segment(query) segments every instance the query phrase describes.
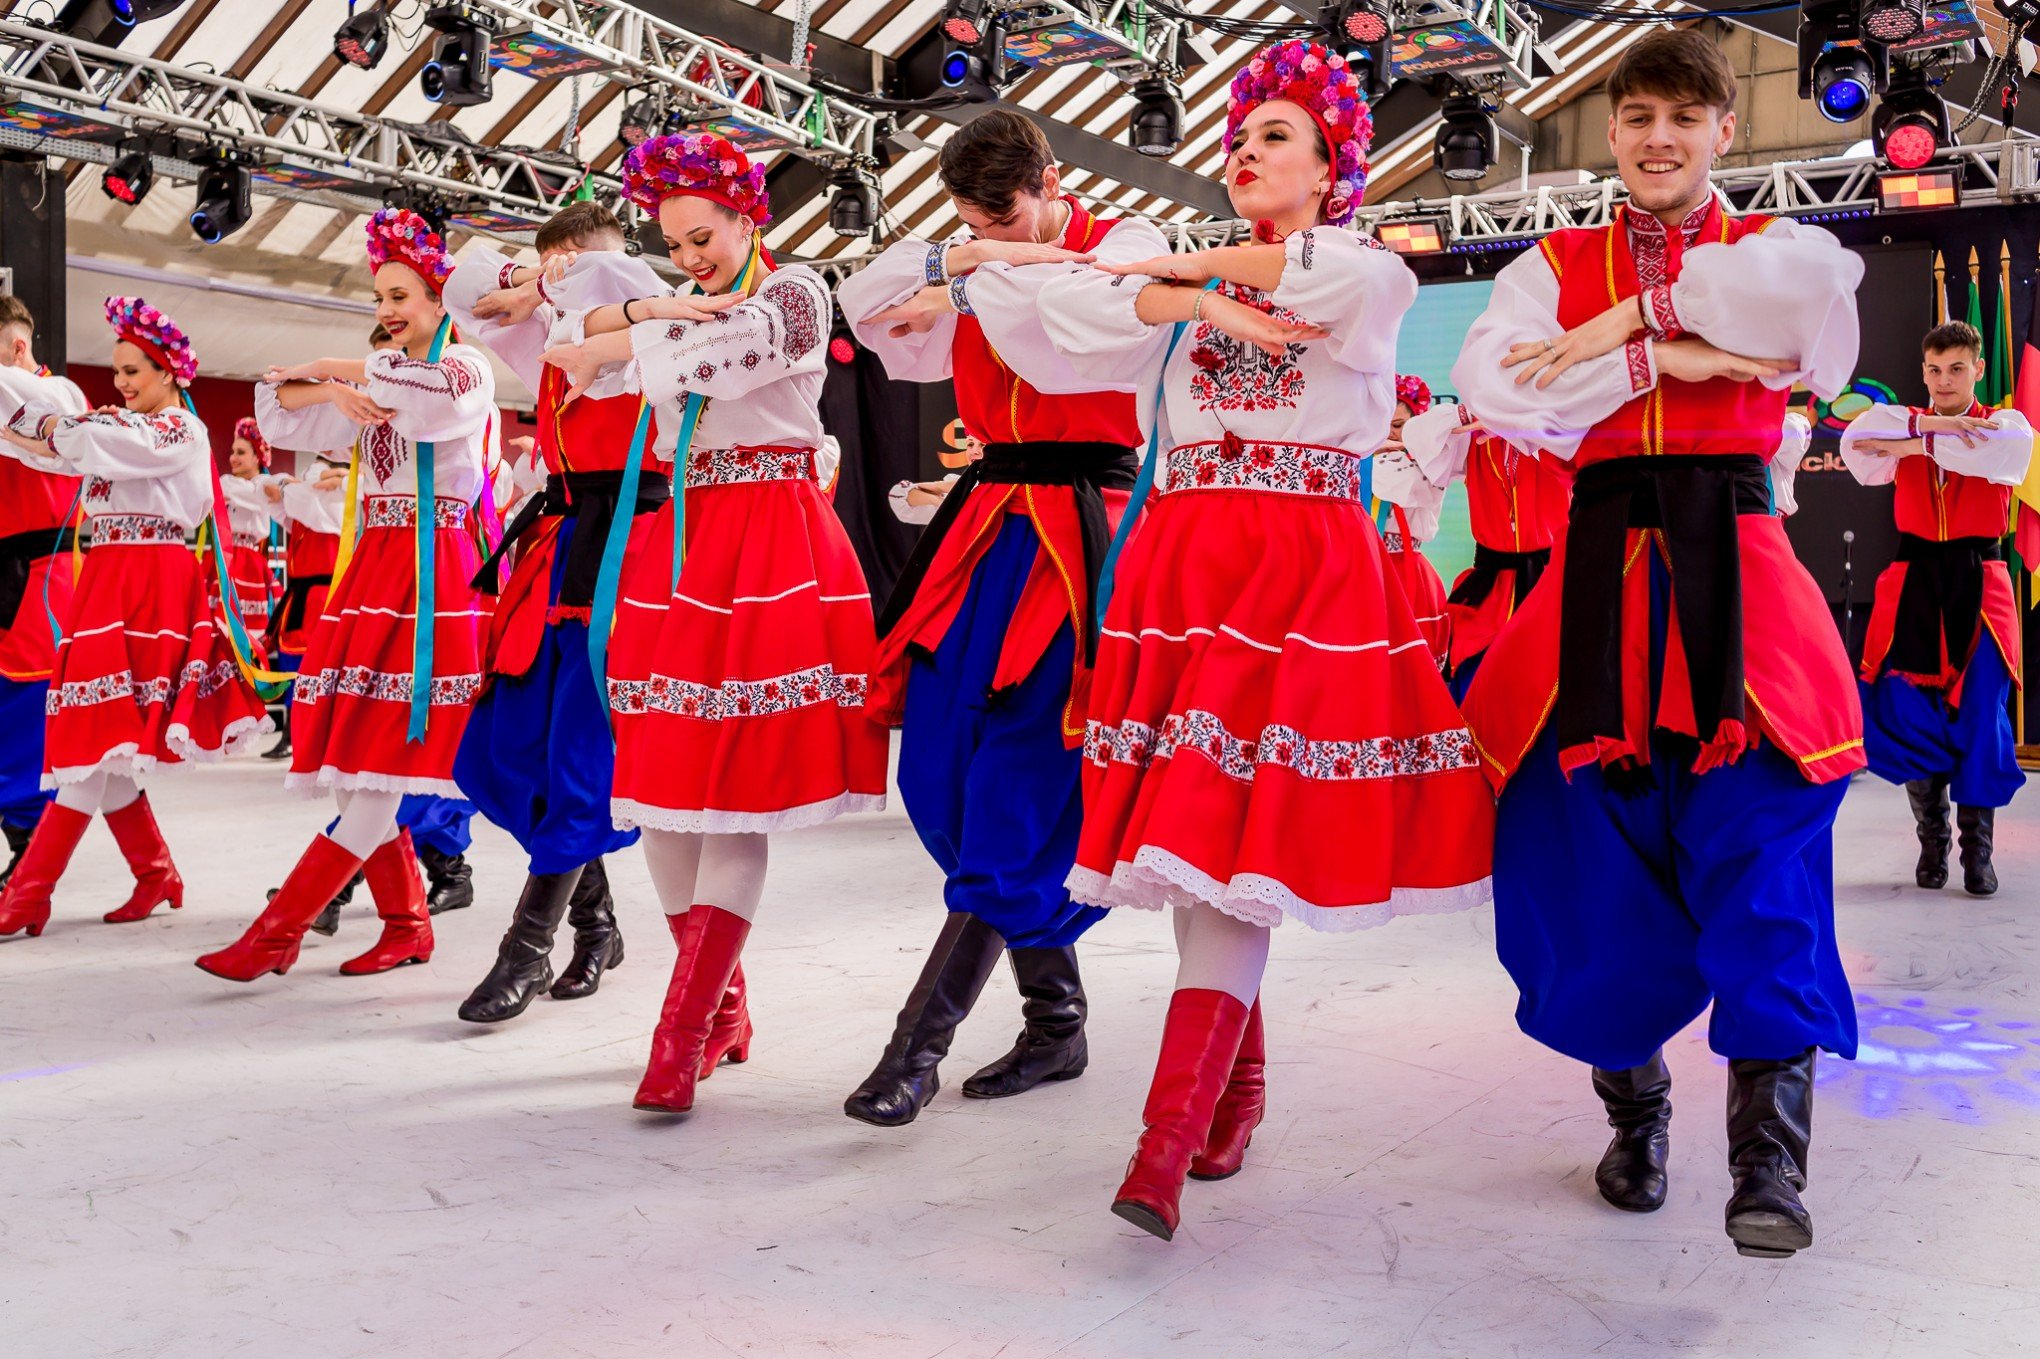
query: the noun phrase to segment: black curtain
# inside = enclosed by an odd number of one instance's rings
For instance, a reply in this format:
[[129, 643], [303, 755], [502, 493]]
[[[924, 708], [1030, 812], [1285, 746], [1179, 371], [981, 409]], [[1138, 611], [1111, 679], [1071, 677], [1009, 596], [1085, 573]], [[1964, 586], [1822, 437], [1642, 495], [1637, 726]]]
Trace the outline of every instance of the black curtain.
[[[842, 446], [842, 462], [833, 502], [863, 565], [876, 609], [881, 607], [916, 541], [920, 529], [901, 523], [891, 511], [887, 493], [896, 482], [923, 477], [920, 438], [922, 385], [889, 380], [879, 357], [839, 334], [829, 364], [821, 404], [824, 427]], [[852, 352], [847, 363], [839, 357], [847, 345]]]

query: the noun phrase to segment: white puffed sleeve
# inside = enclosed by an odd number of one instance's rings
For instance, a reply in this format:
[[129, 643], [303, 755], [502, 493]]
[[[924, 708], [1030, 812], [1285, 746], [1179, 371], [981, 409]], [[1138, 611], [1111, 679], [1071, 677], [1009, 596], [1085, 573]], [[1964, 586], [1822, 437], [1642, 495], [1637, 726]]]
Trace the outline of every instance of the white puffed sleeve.
[[[1046, 337], [1069, 368], [1086, 374], [1086, 385], [1078, 390], [1132, 392], [1151, 398], [1175, 328], [1173, 324], [1149, 325], [1138, 318], [1136, 307], [1142, 289], [1155, 280], [1143, 275], [1116, 276], [1091, 268], [1076, 268], [1052, 278], [1040, 291], [1040, 322]], [[1144, 219], [1130, 219], [1115, 226], [1102, 243], [1113, 248], [1112, 258], [1131, 261], [1170, 254], [1169, 246], [1158, 227]]]
[[1336, 228], [1313, 228], [1292, 234], [1284, 242], [1284, 265], [1281, 282], [1269, 297], [1273, 303], [1330, 332], [1323, 346], [1341, 365], [1362, 372], [1392, 372], [1400, 322], [1417, 297], [1418, 281], [1401, 258], [1351, 232]]
[[530, 317], [516, 323], [495, 317], [485, 320], [475, 317], [474, 308], [484, 296], [507, 286], [515, 261], [497, 251], [478, 243], [467, 248], [444, 286], [443, 301], [463, 336], [490, 350], [534, 392], [538, 389], [542, 365], [540, 361], [552, 320], [551, 309], [542, 303]]
[[495, 412], [493, 373], [484, 355], [469, 345], [448, 345], [437, 362], [412, 358], [397, 350], [378, 350], [367, 359], [368, 393], [372, 401], [394, 412], [388, 426], [396, 433], [410, 442], [441, 442], [477, 436]]
[[873, 323], [870, 318], [913, 297], [929, 283], [929, 257], [947, 245], [913, 238], [895, 243], [838, 285], [836, 299], [857, 341], [880, 356], [889, 376], [898, 381], [931, 382], [951, 377], [951, 357], [956, 331], [956, 317], [945, 314], [926, 332], [894, 337], [886, 324]]
[[1760, 380], [1772, 390], [1786, 390], [1801, 381], [1825, 401], [1839, 394], [1854, 375], [1860, 336], [1854, 292], [1863, 275], [1863, 261], [1824, 229], [1782, 219], [1736, 242], [1697, 245], [1685, 257], [1679, 277], [1670, 287], [1670, 299], [1679, 327], [1728, 352], [1754, 358], [1781, 359], [1792, 365], [1787, 372]]
[[[1073, 361], [1054, 344], [1044, 325], [1044, 294], [1053, 283], [1061, 300], [1085, 290], [1112, 290], [1118, 279], [1086, 264], [1059, 263], [1018, 266], [996, 261], [981, 265], [966, 276], [962, 287], [988, 342], [1002, 360], [1037, 390], [1054, 395], [1104, 390], [1094, 363]], [[1167, 243], [1151, 223], [1135, 218], [1111, 227], [1093, 252], [1099, 265], [1130, 263], [1169, 253]], [[1121, 295], [1147, 281], [1144, 277], [1115, 291]]]
[[345, 486], [322, 492], [312, 482], [298, 481], [285, 485], [280, 510], [285, 521], [303, 526], [307, 531], [318, 534], [338, 534], [343, 527]]
[[171, 409], [148, 417], [131, 412], [95, 413], [64, 419], [55, 426], [49, 441], [58, 460], [79, 474], [113, 481], [150, 480], [172, 475], [189, 465], [194, 454], [207, 455], [204, 428], [180, 409]]
[[[13, 407], [5, 425], [9, 431], [29, 440], [38, 440], [43, 421], [50, 417], [66, 418], [78, 414], [41, 395], [30, 395], [25, 401], [17, 399], [8, 403]], [[70, 474], [72, 470], [45, 445], [39, 444], [36, 452], [9, 441], [0, 441], [0, 454], [11, 457], [33, 469], [45, 473]]]
[[1425, 476], [1415, 458], [1407, 451], [1384, 447], [1373, 455], [1372, 489], [1380, 499], [1402, 507], [1410, 518], [1414, 529], [1416, 519], [1428, 516], [1434, 534], [1446, 489], [1434, 484]]
[[1473, 430], [1463, 417], [1467, 407], [1441, 402], [1404, 422], [1401, 437], [1412, 463], [1428, 482], [1441, 490], [1464, 475], [1470, 454]]
[[1543, 252], [1532, 248], [1498, 272], [1487, 310], [1472, 325], [1451, 374], [1453, 387], [1492, 433], [1526, 451], [1541, 450], [1570, 461], [1587, 432], [1635, 397], [1656, 387], [1658, 378], [1651, 341], [1634, 341], [1608, 354], [1574, 365], [1541, 390], [1534, 381], [1516, 383], [1517, 369], [1503, 368], [1502, 361], [1516, 343], [1555, 339], [1565, 332], [1557, 318], [1559, 282]]
[[826, 286], [812, 271], [795, 267], [776, 271], [752, 298], [701, 322], [650, 320], [634, 324], [630, 331], [639, 387], [652, 404], [663, 405], [697, 393], [715, 400], [737, 399], [795, 373], [821, 371], [831, 304]]
[[332, 404], [320, 403], [293, 410], [285, 409], [280, 403], [277, 386], [258, 384], [254, 390], [255, 416], [262, 436], [275, 447], [291, 451], [316, 453], [351, 446], [358, 438], [359, 426]]
[[1927, 447], [1934, 460], [1948, 471], [1987, 480], [1999, 485], [2018, 486], [2023, 482], [2032, 456], [2034, 433], [2026, 417], [2015, 409], [1992, 412], [1989, 429], [1977, 431], [1978, 441], [1973, 447], [1950, 435], [1934, 435], [1927, 440]]
[[1773, 504], [1780, 517], [1789, 517], [1797, 512], [1796, 491], [1796, 473], [1810, 445], [1812, 436], [1811, 426], [1806, 416], [1797, 412], [1790, 412], [1785, 416], [1781, 430], [1781, 441], [1769, 464]]

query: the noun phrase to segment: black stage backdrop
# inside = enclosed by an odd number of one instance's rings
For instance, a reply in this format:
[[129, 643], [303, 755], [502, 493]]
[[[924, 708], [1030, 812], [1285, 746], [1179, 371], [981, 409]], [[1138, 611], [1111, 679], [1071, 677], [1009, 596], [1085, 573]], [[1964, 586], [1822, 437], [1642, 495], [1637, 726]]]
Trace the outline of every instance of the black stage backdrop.
[[[918, 536], [919, 530], [899, 522], [887, 501], [891, 487], [902, 480], [929, 480], [944, 475], [941, 454], [961, 449], [960, 435], [949, 441], [956, 420], [954, 394], [948, 383], [916, 384], [889, 380], [878, 357], [838, 332], [821, 398], [824, 428], [841, 443], [842, 462], [833, 502], [864, 568], [876, 610], [881, 608]], [[847, 363], [839, 359], [847, 346], [851, 356]]]

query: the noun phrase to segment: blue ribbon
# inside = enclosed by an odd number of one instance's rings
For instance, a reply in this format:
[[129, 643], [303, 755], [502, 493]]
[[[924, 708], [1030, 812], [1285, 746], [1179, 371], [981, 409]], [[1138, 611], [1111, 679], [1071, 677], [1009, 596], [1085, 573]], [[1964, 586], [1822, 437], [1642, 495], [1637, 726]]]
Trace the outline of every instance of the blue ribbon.
[[[434, 441], [421, 441], [416, 444], [417, 521], [415, 527], [417, 549], [412, 688], [406, 743], [422, 743], [426, 737], [429, 719], [434, 647], [436, 587], [436, 506]], [[441, 321], [428, 354], [427, 362], [439, 363], [451, 329], [451, 317]]]
[[671, 547], [669, 596], [677, 593], [685, 551], [685, 490], [687, 466], [698, 421], [708, 398], [698, 392], [689, 396], [684, 406], [681, 430], [676, 441], [675, 462], [675, 491], [673, 497], [673, 533]]
[[[1147, 449], [1121, 521], [1114, 534], [1100, 566], [1094, 608], [1101, 629], [1114, 588], [1117, 561], [1152, 490], [1156, 472], [1163, 405], [1166, 395], [1163, 376], [1158, 376], [1155, 413], [1152, 422]], [[1189, 323], [1179, 321], [1173, 327], [1160, 372], [1165, 375], [1169, 360]], [[1218, 280], [1212, 279], [1204, 285], [1203, 291], [1210, 291], [1218, 286]]]
[[592, 598], [588, 642], [592, 676], [607, 705], [607, 652], [619, 592], [621, 572], [634, 519], [641, 478], [641, 461], [648, 437], [652, 414], [649, 404], [641, 404], [619, 492], [616, 508], [608, 528]]
[[[46, 572], [43, 590], [43, 605], [51, 633], [53, 648], [61, 643], [62, 629], [50, 601], [50, 580], [55, 571], [65, 565], [53, 560], [50, 570]], [[65, 526], [72, 526], [74, 533], [82, 531], [82, 523], [77, 518], [86, 480], [79, 478], [79, 487], [68, 510], [58, 529], [52, 555], [60, 552]]]

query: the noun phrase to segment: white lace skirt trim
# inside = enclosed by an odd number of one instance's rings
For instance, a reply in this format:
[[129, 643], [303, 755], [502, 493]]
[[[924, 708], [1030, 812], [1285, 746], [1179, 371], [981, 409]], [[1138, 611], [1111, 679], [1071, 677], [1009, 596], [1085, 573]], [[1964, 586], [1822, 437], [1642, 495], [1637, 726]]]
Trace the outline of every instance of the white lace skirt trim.
[[1132, 862], [1120, 861], [1109, 876], [1087, 868], [1072, 868], [1065, 884], [1078, 901], [1103, 907], [1128, 906], [1145, 909], [1204, 904], [1246, 922], [1272, 929], [1290, 917], [1313, 929], [1329, 932], [1348, 932], [1381, 926], [1402, 915], [1452, 913], [1485, 905], [1492, 900], [1491, 879], [1446, 888], [1394, 888], [1388, 901], [1348, 906], [1325, 906], [1307, 901], [1279, 881], [1266, 875], [1240, 874], [1225, 883], [1208, 876], [1178, 856], [1157, 846], [1142, 846]]
[[628, 799], [611, 799], [612, 821], [618, 829], [646, 829], [705, 834], [764, 833], [799, 829], [819, 825], [847, 813], [882, 811], [887, 803], [884, 795], [845, 793], [824, 801], [767, 813], [756, 813], [706, 809], [671, 809]]

